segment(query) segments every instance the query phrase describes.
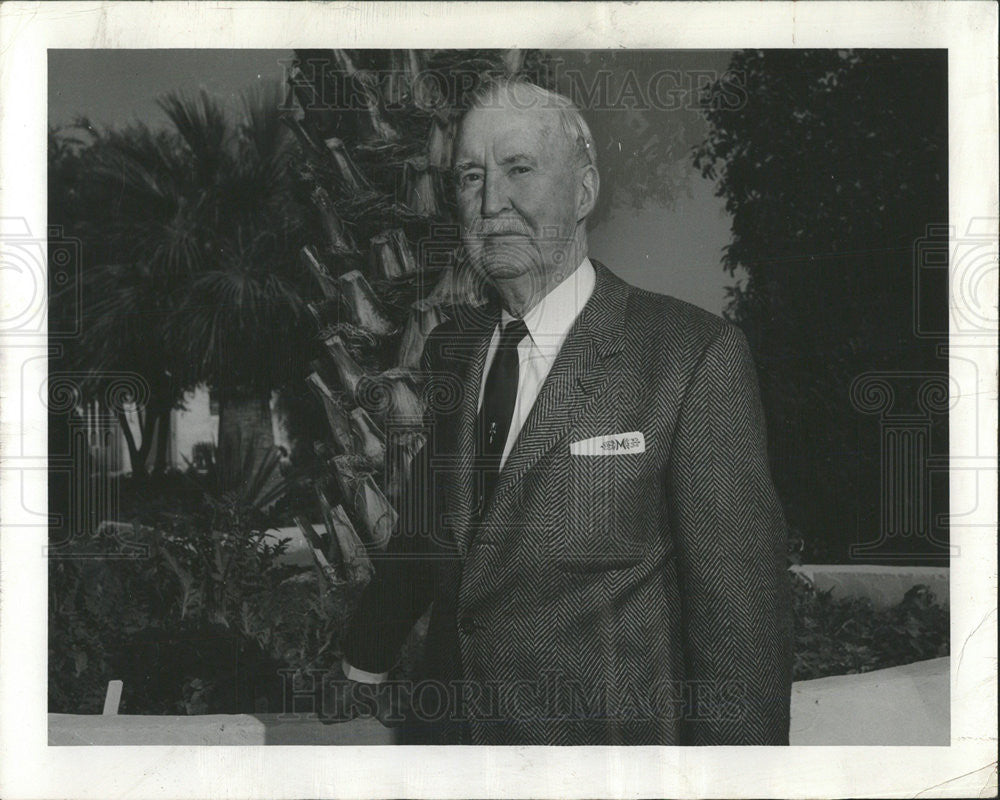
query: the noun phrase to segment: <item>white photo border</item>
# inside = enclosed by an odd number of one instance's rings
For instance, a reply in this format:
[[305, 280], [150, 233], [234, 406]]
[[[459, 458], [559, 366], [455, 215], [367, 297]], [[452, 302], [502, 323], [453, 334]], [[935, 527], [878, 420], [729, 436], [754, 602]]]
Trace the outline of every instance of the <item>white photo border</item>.
[[[0, 344], [2, 370], [0, 602], [0, 795], [5, 798], [342, 797], [876, 797], [995, 796], [997, 735], [996, 322], [977, 335], [952, 336], [949, 358], [958, 389], [950, 427], [951, 476], [952, 542], [960, 549], [951, 569], [951, 747], [631, 748], [445, 747], [48, 747], [46, 738], [46, 527], [46, 419], [38, 392], [21, 392], [23, 386], [45, 386], [46, 334], [6, 336]], [[990, 2], [739, 2], [613, 3], [11, 2], [0, 5], [0, 218], [25, 220], [29, 230], [44, 236], [46, 225], [47, 50], [51, 48], [125, 48], [490, 47], [715, 49], [766, 48], [948, 48], [950, 223], [959, 236], [973, 229], [997, 241], [997, 4]], [[26, 289], [21, 275], [3, 273], [0, 297], [23, 299], [25, 291], [45, 293], [45, 282]], [[996, 263], [976, 278], [981, 298], [997, 298]], [[958, 289], [966, 277], [952, 275], [952, 305], [967, 302]]]

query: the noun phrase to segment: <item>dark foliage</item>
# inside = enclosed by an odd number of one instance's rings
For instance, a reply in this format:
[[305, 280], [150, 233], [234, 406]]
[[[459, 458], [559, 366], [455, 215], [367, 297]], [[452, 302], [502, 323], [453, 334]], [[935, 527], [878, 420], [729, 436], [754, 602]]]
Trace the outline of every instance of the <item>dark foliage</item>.
[[794, 680], [806, 680], [834, 675], [861, 673], [949, 655], [949, 615], [926, 586], [913, 586], [900, 603], [888, 609], [876, 609], [868, 599], [853, 597], [836, 599], [830, 591], [820, 592], [801, 577], [793, 574], [795, 622], [795, 645]]
[[339, 628], [350, 598], [331, 594], [312, 572], [279, 563], [288, 542], [275, 538], [275, 506], [285, 484], [275, 485], [265, 473], [276, 464], [273, 459], [256, 468], [237, 488], [217, 492], [213, 478], [174, 476], [153, 496], [150, 482], [132, 481], [135, 494], [124, 502], [120, 518], [128, 522], [108, 524], [52, 549], [49, 574], [49, 710], [67, 713], [100, 713], [108, 680], [124, 680], [122, 713], [176, 714], [252, 712], [280, 708], [283, 669], [323, 669], [335, 663]]
[[[244, 665], [253, 665], [246, 642], [241, 645], [225, 621], [224, 600], [218, 597], [205, 598], [205, 604], [220, 600], [218, 608], [204, 605], [199, 592], [217, 585], [215, 565], [206, 561], [206, 545], [217, 545], [221, 559], [233, 559], [246, 568], [259, 557], [261, 562], [268, 560], [268, 551], [254, 549], [259, 542], [241, 542], [221, 536], [217, 541], [194, 529], [177, 534], [127, 526], [112, 533], [77, 538], [69, 547], [62, 547], [50, 562], [49, 675], [50, 711], [73, 713], [99, 713], [108, 679], [124, 679], [123, 713], [188, 714], [182, 698], [195, 682], [211, 683], [212, 664], [224, 663], [227, 652], [242, 652]], [[246, 582], [235, 580], [225, 590], [229, 598], [246, 592], [252, 597], [257, 587], [272, 580], [265, 565], [255, 562]]]
[[[708, 96], [710, 133], [696, 153], [695, 163], [706, 177], [715, 178], [732, 219], [732, 242], [726, 250], [725, 268], [739, 280], [731, 290], [728, 315], [746, 331], [758, 365], [775, 479], [792, 529], [804, 539], [805, 561], [849, 561], [853, 544], [877, 541], [886, 523], [880, 518], [881, 486], [880, 418], [852, 406], [851, 384], [870, 371], [909, 373], [919, 386], [898, 391], [893, 414], [923, 414], [917, 403], [921, 381], [941, 381], [948, 368], [938, 351], [940, 341], [916, 336], [917, 322], [946, 330], [947, 298], [944, 269], [923, 290], [931, 302], [918, 310], [914, 291], [917, 247], [930, 238], [929, 229], [947, 222], [947, 55], [938, 51], [806, 51], [744, 51], [735, 55], [730, 68], [745, 80], [745, 102], [735, 107], [718, 102], [726, 88], [716, 85]], [[880, 560], [919, 558], [946, 563], [947, 552], [929, 539], [947, 537], [933, 519], [947, 511], [947, 482], [936, 477], [931, 496], [914, 497], [909, 511], [920, 521], [884, 546]], [[947, 453], [947, 414], [928, 415], [932, 427], [929, 451]]]

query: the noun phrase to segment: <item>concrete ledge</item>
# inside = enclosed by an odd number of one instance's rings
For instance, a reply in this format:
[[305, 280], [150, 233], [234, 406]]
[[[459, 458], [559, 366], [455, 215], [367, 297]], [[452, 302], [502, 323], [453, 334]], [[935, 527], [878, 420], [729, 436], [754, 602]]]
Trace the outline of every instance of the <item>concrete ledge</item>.
[[[832, 677], [794, 683], [792, 693], [791, 745], [948, 745], [950, 740], [949, 691], [949, 658], [942, 658], [863, 674]], [[278, 714], [175, 716], [122, 715], [118, 716], [49, 714], [49, 745], [395, 745], [396, 733], [373, 719], [362, 719], [330, 726], [311, 719], [283, 720]]]
[[282, 720], [278, 714], [165, 716], [147, 715], [82, 715], [48, 714], [49, 746], [112, 745], [384, 745], [394, 744], [394, 732], [374, 719], [360, 719], [347, 723], [326, 725], [316, 720]]
[[793, 684], [790, 739], [792, 745], [931, 745], [946, 746], [950, 744], [950, 659], [946, 657], [857, 675], [834, 676]]
[[909, 589], [918, 584], [928, 585], [941, 605], [947, 607], [949, 603], [949, 569], [945, 567], [901, 567], [870, 565], [800, 565], [790, 569], [808, 580], [820, 591], [832, 590], [835, 597], [863, 597], [869, 599], [875, 607], [886, 608], [898, 604]]

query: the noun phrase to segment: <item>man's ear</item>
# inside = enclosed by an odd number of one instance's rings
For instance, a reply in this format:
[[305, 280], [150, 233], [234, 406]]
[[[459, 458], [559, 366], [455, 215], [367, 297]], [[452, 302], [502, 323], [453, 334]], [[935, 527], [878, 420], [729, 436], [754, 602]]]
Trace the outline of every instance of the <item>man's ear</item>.
[[579, 169], [577, 187], [577, 219], [578, 223], [586, 219], [592, 212], [596, 204], [599, 193], [600, 179], [597, 168], [591, 163]]

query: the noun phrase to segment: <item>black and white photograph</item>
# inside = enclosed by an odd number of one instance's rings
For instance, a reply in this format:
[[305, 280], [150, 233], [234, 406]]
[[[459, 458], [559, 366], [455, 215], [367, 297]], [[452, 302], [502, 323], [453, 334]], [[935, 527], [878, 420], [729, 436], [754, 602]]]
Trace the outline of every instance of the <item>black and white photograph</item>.
[[[995, 795], [997, 174], [996, 6], [987, 5], [820, 3], [361, 4], [361, 11], [315, 3], [205, 4], [54, 3], [40, 35], [35, 3], [5, 4], [2, 35], [34, 60], [32, 95], [12, 57], [4, 59], [2, 258], [4, 415], [3, 796], [461, 797]], [[42, 781], [14, 763], [15, 738], [52, 772]], [[866, 36], [852, 35], [850, 11], [873, 22]], [[81, 778], [99, 762], [107, 765], [98, 785]], [[74, 13], [96, 32], [69, 33]]]

